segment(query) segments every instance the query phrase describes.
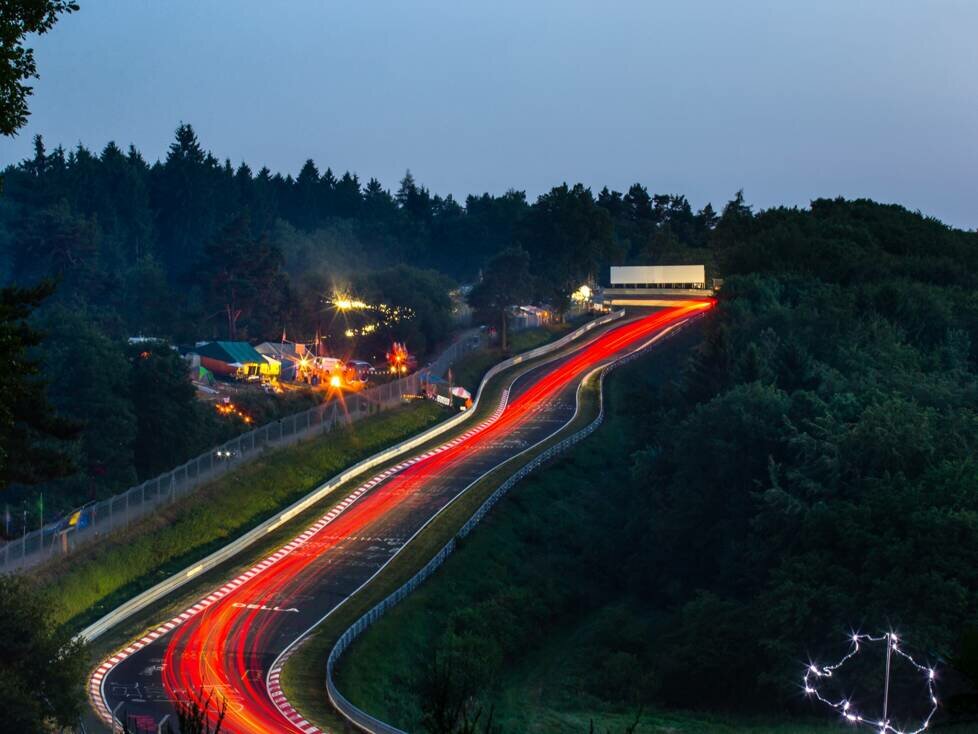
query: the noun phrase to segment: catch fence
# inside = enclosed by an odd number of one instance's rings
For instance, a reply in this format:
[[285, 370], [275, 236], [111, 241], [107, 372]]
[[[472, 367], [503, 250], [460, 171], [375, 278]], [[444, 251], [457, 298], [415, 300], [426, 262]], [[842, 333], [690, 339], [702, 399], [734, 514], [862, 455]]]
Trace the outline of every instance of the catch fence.
[[200, 486], [255, 459], [267, 450], [288, 446], [354, 423], [366, 417], [402, 404], [404, 395], [417, 395], [426, 373], [442, 376], [456, 359], [481, 345], [479, 330], [470, 330], [464, 333], [431, 364], [408, 376], [355, 393], [349, 393], [323, 404], [264, 425], [236, 437], [188, 461], [172, 470], [134, 486], [126, 491], [83, 508], [72, 515], [0, 545], [0, 572], [22, 571], [59, 556], [66, 556], [190, 494]]

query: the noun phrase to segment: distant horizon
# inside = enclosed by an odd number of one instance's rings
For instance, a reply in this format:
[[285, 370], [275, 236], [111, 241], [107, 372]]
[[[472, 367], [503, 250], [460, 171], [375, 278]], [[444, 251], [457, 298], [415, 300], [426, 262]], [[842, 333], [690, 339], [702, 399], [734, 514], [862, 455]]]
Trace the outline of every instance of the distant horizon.
[[653, 192], [685, 195], [695, 210], [709, 202], [717, 209], [741, 189], [754, 208], [807, 207], [814, 198], [863, 198], [900, 205], [962, 229], [978, 229], [971, 182], [978, 167], [978, 76], [978, 49], [969, 35], [978, 24], [978, 5], [954, 0], [927, 3], [828, 0], [810, 8], [763, 0], [732, 5], [704, 0], [677, 7], [627, 0], [610, 10], [582, 2], [524, 4], [503, 0], [490, 10], [434, 0], [403, 6], [344, 7], [301, 1], [281, 8], [245, 3], [230, 13], [219, 5], [178, 0], [162, 5], [103, 0], [62, 19], [50, 34], [33, 40], [39, 71], [28, 124], [16, 138], [0, 140], [0, 166], [29, 158], [34, 134], [42, 134], [48, 147], [84, 145], [98, 152], [112, 139], [123, 149], [134, 143], [150, 163], [163, 157], [180, 120], [193, 124], [203, 147], [225, 159], [295, 176], [308, 157], [320, 168], [375, 178], [392, 191], [407, 169], [432, 192], [462, 200], [465, 195], [523, 190], [530, 201], [563, 181], [622, 191], [637, 180]]
[[[223, 166], [228, 160], [235, 171], [243, 164], [247, 165], [254, 178], [263, 167], [268, 169], [272, 175], [295, 179], [306, 160], [312, 160], [321, 176], [328, 168], [337, 179], [346, 173], [356, 176], [362, 188], [371, 178], [377, 178], [385, 190], [392, 194], [396, 193], [403, 175], [394, 182], [386, 182], [375, 176], [362, 174], [356, 170], [341, 170], [313, 159], [304, 159], [295, 171], [279, 171], [265, 165], [245, 160], [236, 162], [228, 157], [219, 155], [202, 141], [198, 133], [198, 141], [204, 151], [211, 154]], [[418, 185], [426, 188], [431, 194], [447, 198], [450, 194], [457, 203], [464, 206], [466, 197], [483, 195], [500, 196], [511, 190], [524, 193], [530, 205], [541, 195], [561, 185], [573, 186], [577, 184], [585, 185], [596, 198], [606, 184], [592, 185], [580, 180], [566, 180], [558, 182], [540, 192], [532, 194], [515, 185], [500, 191], [474, 191], [444, 194], [430, 187], [409, 167], [404, 173], [410, 172]], [[843, 198], [847, 200], [867, 199], [882, 205], [897, 205], [927, 218], [934, 219], [952, 228], [971, 232], [977, 228], [958, 226], [920, 209], [901, 202], [879, 200], [868, 196], [849, 196], [835, 195], [815, 196], [806, 203], [776, 203], [764, 207], [750, 199], [749, 192], [744, 191], [744, 201], [755, 213], [781, 207], [787, 208], [808, 209], [814, 200]], [[48, 153], [62, 146], [66, 155], [79, 146], [98, 156], [112, 142], [126, 154], [133, 145], [149, 166], [166, 161], [166, 148], [161, 155], [150, 157], [140, 148], [133, 143], [122, 144], [115, 140], [110, 140], [98, 148], [88, 146], [82, 141], [70, 147], [61, 143], [54, 143], [42, 138]], [[634, 181], [622, 188], [607, 186], [610, 191], [625, 194], [630, 186], [636, 183], [645, 186], [649, 194], [685, 195], [693, 211], [699, 211], [709, 203], [718, 215], [722, 213], [723, 207], [736, 196], [737, 191], [731, 192], [729, 196], [717, 201], [694, 202], [683, 191], [668, 191], [658, 190], [643, 181]], [[18, 165], [31, 156], [26, 156], [18, 161], [0, 163], [4, 168]], [[189, 123], [194, 128], [192, 121], [182, 121], [178, 124]], [[33, 136], [31, 142], [33, 152]]]

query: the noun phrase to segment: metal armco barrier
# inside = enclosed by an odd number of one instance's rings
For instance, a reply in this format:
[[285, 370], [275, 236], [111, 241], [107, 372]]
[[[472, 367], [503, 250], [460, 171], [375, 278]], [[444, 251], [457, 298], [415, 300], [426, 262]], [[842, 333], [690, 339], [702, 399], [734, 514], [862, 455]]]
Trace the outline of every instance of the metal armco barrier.
[[333, 675], [338, 660], [356, 638], [392, 607], [405, 598], [438, 569], [456, 548], [458, 540], [466, 537], [491, 509], [509, 490], [530, 473], [591, 435], [603, 422], [605, 416], [604, 395], [604, 380], [613, 370], [638, 358], [658, 344], [661, 339], [675, 334], [703, 315], [696, 315], [664, 331], [661, 335], [634, 352], [601, 369], [599, 380], [599, 413], [590, 424], [545, 450], [519, 469], [502, 483], [482, 504], [450, 541], [420, 570], [399, 588], [364, 614], [339, 637], [331, 650], [326, 663], [326, 692], [333, 706], [354, 725], [373, 734], [408, 734], [403, 731], [365, 712], [347, 700], [336, 686]]
[[60, 556], [65, 556], [186, 496], [202, 485], [260, 456], [265, 450], [284, 447], [353, 423], [371, 415], [401, 405], [403, 394], [417, 394], [424, 372], [442, 375], [455, 360], [478, 346], [480, 338], [476, 329], [464, 333], [429, 366], [403, 378], [356, 393], [347, 394], [344, 401], [334, 400], [254, 429], [206, 452], [167, 472], [85, 509], [85, 526], [67, 529], [62, 520], [0, 545], [0, 573], [27, 569]]

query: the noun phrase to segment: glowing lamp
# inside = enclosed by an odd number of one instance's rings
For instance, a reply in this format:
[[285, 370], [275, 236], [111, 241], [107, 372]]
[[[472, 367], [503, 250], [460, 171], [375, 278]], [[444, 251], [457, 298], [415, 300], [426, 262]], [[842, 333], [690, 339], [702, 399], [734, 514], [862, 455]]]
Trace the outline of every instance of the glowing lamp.
[[592, 295], [592, 289], [586, 284], [581, 286], [571, 294], [571, 299], [574, 301], [583, 303], [589, 301]]

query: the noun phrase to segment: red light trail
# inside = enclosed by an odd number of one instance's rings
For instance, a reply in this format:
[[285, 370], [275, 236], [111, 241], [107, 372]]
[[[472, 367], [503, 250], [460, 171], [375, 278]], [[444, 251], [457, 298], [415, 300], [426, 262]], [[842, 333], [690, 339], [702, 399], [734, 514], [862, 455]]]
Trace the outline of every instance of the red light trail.
[[[161, 633], [152, 643], [162, 646], [161, 682], [170, 701], [186, 700], [202, 691], [229, 703], [222, 729], [236, 734], [278, 732], [305, 734], [310, 730], [287, 720], [267, 691], [265, 677], [277, 651], [286, 647], [307, 625], [298, 630], [289, 626], [290, 618], [298, 617], [298, 606], [325, 577], [341, 572], [345, 558], [342, 545], [351, 538], [366, 535], [407, 511], [446, 476], [464, 476], [466, 463], [498, 444], [594, 367], [640, 345], [665, 328], [713, 305], [713, 301], [690, 301], [628, 322], [603, 333], [538, 377], [490, 421], [458, 439], [386, 476], [344, 509], [334, 510], [297, 539], [255, 568], [260, 569], [237, 585], [228, 584], [206, 598], [206, 604], [176, 619], [173, 627]], [[131, 647], [96, 672], [101, 700], [104, 696], [104, 681], [127, 655], [135, 655], [140, 648]], [[98, 700], [100, 713], [107, 714], [106, 704]], [[340, 602], [331, 599], [332, 609]]]

